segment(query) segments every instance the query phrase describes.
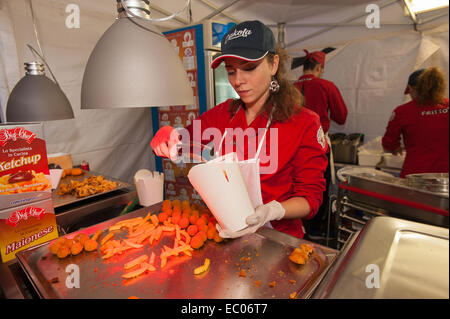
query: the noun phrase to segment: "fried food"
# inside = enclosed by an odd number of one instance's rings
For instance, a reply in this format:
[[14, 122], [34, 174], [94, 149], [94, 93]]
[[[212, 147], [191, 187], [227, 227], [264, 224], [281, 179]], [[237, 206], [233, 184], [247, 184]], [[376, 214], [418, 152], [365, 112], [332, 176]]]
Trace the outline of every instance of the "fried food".
[[106, 179], [101, 175], [96, 176], [91, 176], [85, 179], [81, 182], [76, 181], [72, 180], [67, 184], [61, 184], [58, 195], [62, 195], [71, 194], [78, 198], [80, 198], [97, 194], [116, 189], [117, 187], [117, 183]]
[[302, 265], [306, 263], [309, 258], [310, 254], [314, 251], [311, 245], [307, 244], [302, 244], [301, 243], [300, 248], [295, 248], [294, 250], [289, 257], [289, 259], [293, 262], [297, 264], [301, 264]]
[[80, 243], [82, 244], [80, 245], [84, 245], [84, 244], [88, 239], [89, 241], [89, 236], [83, 233], [82, 233], [78, 234], [78, 235], [74, 237], [74, 240]]
[[70, 248], [69, 247], [65, 245], [61, 245], [57, 252], [58, 259], [59, 258], [64, 258], [68, 256], [70, 252]]
[[88, 240], [84, 243], [84, 249], [87, 251], [92, 251], [96, 250], [98, 246], [98, 242], [94, 240], [90, 239]]
[[83, 245], [79, 242], [75, 242], [71, 247], [71, 253], [72, 255], [76, 255], [80, 253], [83, 249]]
[[78, 176], [83, 174], [83, 170], [79, 168], [72, 168], [71, 173], [72, 176]]

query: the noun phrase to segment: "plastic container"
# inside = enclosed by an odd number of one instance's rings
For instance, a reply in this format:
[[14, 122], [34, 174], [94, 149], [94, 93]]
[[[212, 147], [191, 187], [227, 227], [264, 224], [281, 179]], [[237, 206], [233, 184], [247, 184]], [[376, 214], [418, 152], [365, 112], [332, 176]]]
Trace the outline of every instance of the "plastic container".
[[384, 163], [386, 167], [402, 169], [403, 165], [405, 159], [405, 155], [395, 155], [388, 153], [384, 153], [386, 154], [383, 154]]
[[382, 154], [378, 154], [362, 153], [358, 153], [358, 162], [360, 166], [375, 166], [380, 162], [382, 158]]

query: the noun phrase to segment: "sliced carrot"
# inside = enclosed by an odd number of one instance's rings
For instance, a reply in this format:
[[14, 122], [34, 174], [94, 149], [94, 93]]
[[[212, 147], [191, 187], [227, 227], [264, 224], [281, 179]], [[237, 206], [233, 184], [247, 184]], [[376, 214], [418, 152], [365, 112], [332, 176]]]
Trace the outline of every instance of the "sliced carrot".
[[155, 239], [158, 240], [160, 239], [163, 232], [163, 231], [162, 227], [159, 226], [156, 231]]
[[148, 268], [149, 271], [156, 271], [156, 269], [153, 265], [149, 265]]
[[149, 244], [152, 245], [155, 238], [156, 232], [157, 231], [153, 231], [151, 235], [149, 240]]
[[107, 259], [115, 255], [115, 254], [112, 250], [110, 251], [106, 254], [103, 256], [102, 255], [102, 259]]
[[165, 258], [161, 257], [161, 263], [160, 267], [163, 268], [164, 268], [167, 262], [167, 258]]
[[112, 232], [108, 233], [101, 241], [101, 245], [105, 244], [108, 241], [112, 238], [114, 237], [114, 233]]
[[102, 230], [98, 230], [93, 236], [91, 239], [95, 241], [97, 240], [100, 235], [101, 235], [103, 231]]
[[134, 259], [128, 262], [124, 265], [124, 269], [129, 269], [148, 260], [148, 256], [146, 255], [141, 255], [141, 256]]
[[160, 225], [159, 224], [159, 220], [157, 216], [155, 215], [151, 215], [150, 220], [151, 218], [152, 223], [156, 226]]
[[134, 271], [126, 273], [121, 276], [124, 278], [129, 279], [140, 276], [142, 274], [146, 271], [147, 271], [148, 267], [143, 267]]
[[179, 240], [181, 239], [180, 234], [180, 227], [177, 223], [177, 225], [175, 225], [176, 235], [176, 239]]
[[120, 225], [112, 225], [114, 226], [110, 226], [108, 229], [110, 232], [113, 231], [119, 230], [123, 227]]
[[162, 226], [161, 229], [162, 227], [162, 231], [171, 232], [175, 230], [175, 227], [171, 226]]
[[150, 265], [154, 265], [155, 260], [156, 256], [154, 252], [153, 251], [150, 257], [149, 263]]
[[133, 241], [127, 240], [124, 239], [124, 241], [123, 239], [124, 243], [131, 247], [136, 248], [142, 248], [143, 246], [142, 244], [138, 244], [131, 242]]
[[190, 250], [186, 250], [182, 252], [184, 253], [184, 254], [191, 257], [192, 256], [192, 252]]
[[180, 233], [182, 235], [186, 238], [185, 239], [186, 244], [190, 244], [189, 243], [191, 239], [190, 235], [184, 230], [181, 230]]
[[193, 248], [188, 245], [184, 245], [173, 249], [169, 249], [169, 250], [162, 253], [161, 254], [161, 258], [166, 258], [172, 255], [178, 255], [178, 254], [187, 250], [193, 250], [191, 249]]

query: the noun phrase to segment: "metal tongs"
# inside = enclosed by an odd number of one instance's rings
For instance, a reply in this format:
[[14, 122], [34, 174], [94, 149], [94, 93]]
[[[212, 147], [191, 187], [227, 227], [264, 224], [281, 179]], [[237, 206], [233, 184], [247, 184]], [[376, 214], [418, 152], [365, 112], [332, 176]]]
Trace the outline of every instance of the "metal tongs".
[[177, 164], [184, 163], [205, 163], [217, 157], [217, 155], [214, 151], [214, 147], [200, 143], [194, 142], [186, 143], [182, 143], [180, 140], [180, 143], [176, 144], [177, 151], [176, 153], [176, 157], [172, 157], [170, 158], [172, 162]]

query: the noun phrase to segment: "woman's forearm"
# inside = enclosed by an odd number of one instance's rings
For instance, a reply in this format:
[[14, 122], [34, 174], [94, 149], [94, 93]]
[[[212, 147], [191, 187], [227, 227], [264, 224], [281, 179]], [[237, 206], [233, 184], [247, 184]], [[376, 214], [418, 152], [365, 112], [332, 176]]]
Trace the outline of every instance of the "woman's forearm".
[[285, 214], [284, 218], [289, 219], [300, 218], [304, 218], [308, 216], [311, 210], [310, 206], [308, 202], [305, 198], [301, 197], [293, 197], [285, 201], [281, 202], [282, 205], [285, 210]]

